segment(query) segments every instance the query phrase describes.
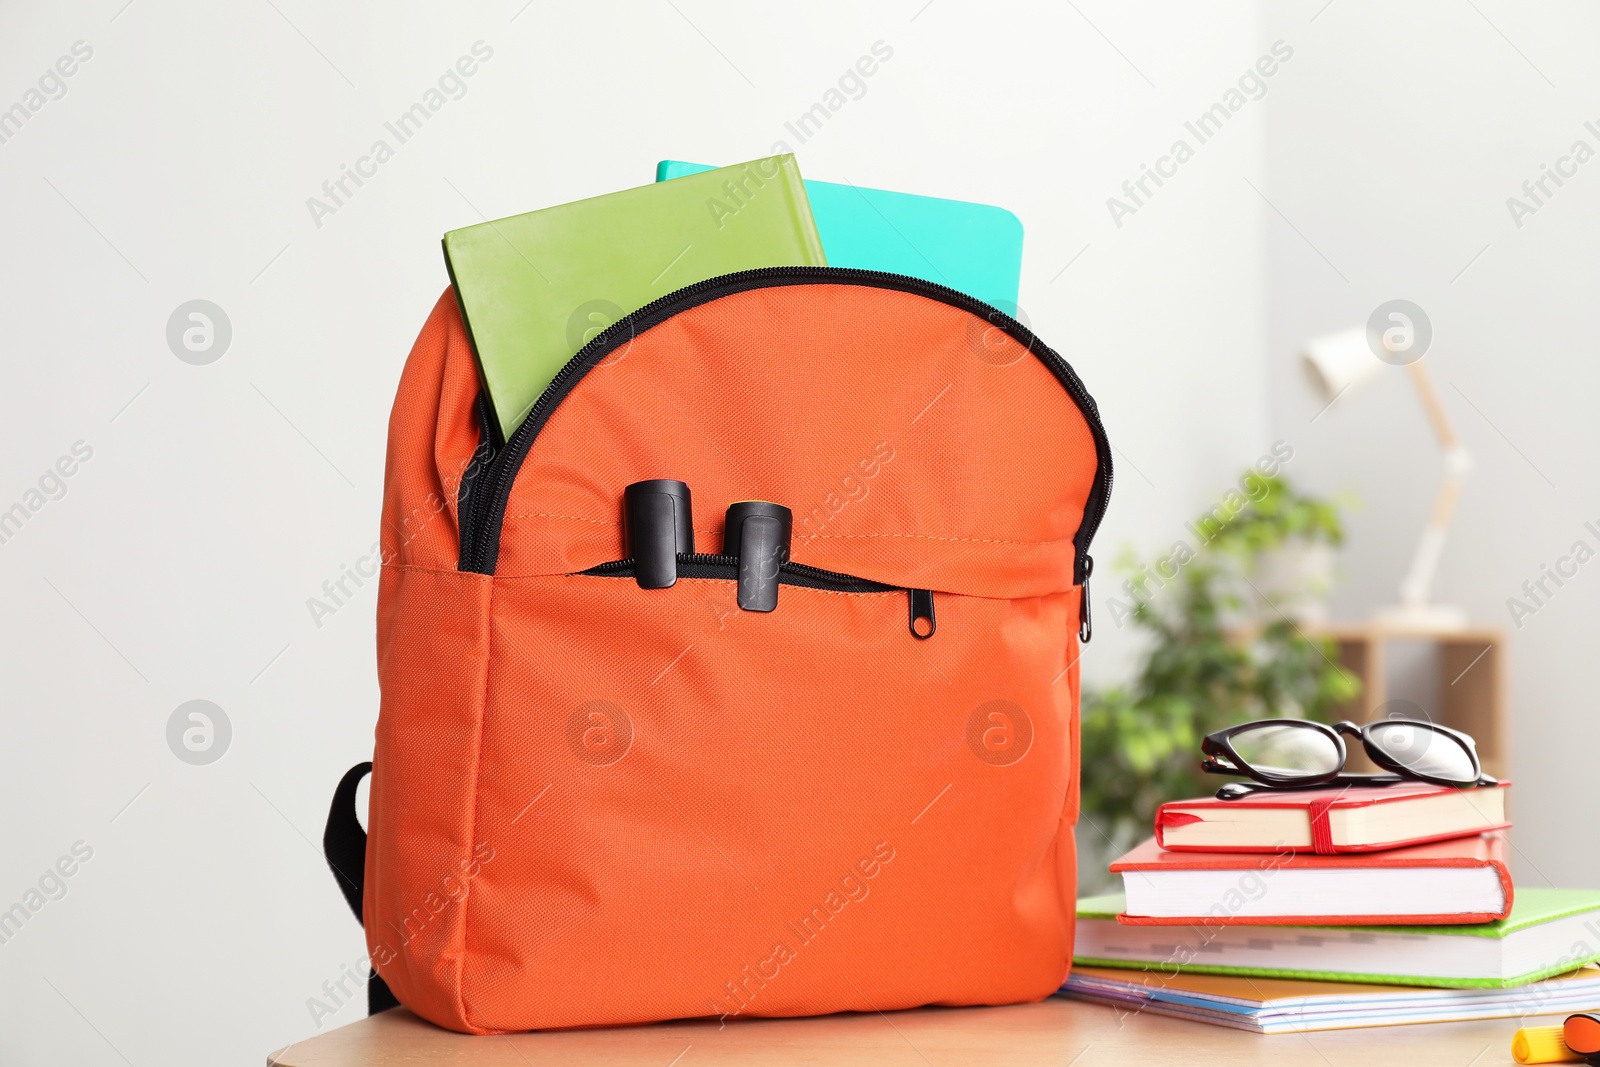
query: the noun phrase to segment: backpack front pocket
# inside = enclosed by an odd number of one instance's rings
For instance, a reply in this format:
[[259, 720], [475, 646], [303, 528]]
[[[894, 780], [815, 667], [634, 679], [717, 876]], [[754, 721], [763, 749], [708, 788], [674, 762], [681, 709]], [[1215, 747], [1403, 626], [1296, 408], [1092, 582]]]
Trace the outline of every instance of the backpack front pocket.
[[[800, 1015], [814, 1012], [1037, 999], [1063, 982], [1070, 957], [1073, 843], [1061, 817], [1075, 799], [1076, 599], [1070, 592], [1020, 601], [943, 595], [938, 639], [923, 643], [908, 633], [905, 591], [846, 592], [792, 584], [773, 613], [740, 611], [731, 579], [686, 576], [670, 589], [646, 590], [614, 577], [577, 575], [497, 581], [474, 837], [495, 847], [467, 902], [466, 939], [475, 952], [462, 976], [463, 995], [496, 1029], [578, 1025], [602, 998], [618, 1023], [710, 1014]], [[629, 958], [595, 963], [596, 938], [624, 940]]]

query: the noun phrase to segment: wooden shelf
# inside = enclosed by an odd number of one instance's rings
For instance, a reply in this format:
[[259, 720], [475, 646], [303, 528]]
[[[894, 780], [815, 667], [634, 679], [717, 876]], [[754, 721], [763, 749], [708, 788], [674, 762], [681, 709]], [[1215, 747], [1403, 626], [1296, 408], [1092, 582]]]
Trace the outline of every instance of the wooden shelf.
[[1307, 631], [1308, 635], [1331, 637], [1337, 644], [1339, 662], [1362, 682], [1362, 695], [1337, 714], [1362, 724], [1383, 716], [1380, 710], [1392, 697], [1388, 681], [1388, 645], [1399, 642], [1429, 643], [1437, 647], [1437, 707], [1423, 710], [1438, 722], [1472, 735], [1486, 772], [1497, 777], [1509, 775], [1509, 735], [1506, 710], [1506, 645], [1504, 632], [1490, 628], [1476, 628], [1459, 631], [1426, 631], [1390, 629], [1374, 624], [1332, 624]]

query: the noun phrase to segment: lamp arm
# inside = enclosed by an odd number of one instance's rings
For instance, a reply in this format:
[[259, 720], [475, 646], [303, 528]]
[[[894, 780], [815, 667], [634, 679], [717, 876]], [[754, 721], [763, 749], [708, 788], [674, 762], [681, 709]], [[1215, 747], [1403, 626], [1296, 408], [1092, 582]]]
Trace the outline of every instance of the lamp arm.
[[1437, 437], [1444, 450], [1445, 472], [1428, 519], [1419, 538], [1410, 566], [1400, 585], [1401, 604], [1420, 609], [1428, 604], [1431, 588], [1450, 522], [1459, 500], [1461, 490], [1471, 466], [1470, 456], [1460, 445], [1430, 377], [1419, 359], [1407, 368]]
[[1407, 365], [1408, 373], [1440, 444], [1447, 454], [1461, 447], [1431, 378], [1420, 358], [1419, 359]]
[[[1421, 533], [1409, 567], [1399, 586], [1401, 604], [1409, 608], [1420, 608], [1428, 605], [1433, 581], [1452, 515], [1459, 498], [1464, 476], [1448, 470], [1440, 485], [1430, 516]], [[1465, 453], [1455, 449], [1450, 455], [1459, 455], [1465, 460]]]

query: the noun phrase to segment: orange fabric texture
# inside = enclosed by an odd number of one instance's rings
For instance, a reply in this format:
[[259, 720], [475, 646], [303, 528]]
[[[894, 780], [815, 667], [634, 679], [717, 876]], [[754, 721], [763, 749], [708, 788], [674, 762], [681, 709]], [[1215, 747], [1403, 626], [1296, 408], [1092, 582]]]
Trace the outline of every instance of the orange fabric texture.
[[[1041, 360], [975, 315], [917, 294], [850, 284], [810, 284], [742, 291], [684, 311], [638, 335], [582, 377], [545, 423], [509, 489], [493, 575], [460, 571], [459, 488], [479, 445], [473, 358], [451, 293], [440, 299], [409, 356], [390, 424], [378, 638], [382, 703], [374, 760], [364, 911], [372, 961], [402, 1003], [436, 1024], [477, 1033], [727, 1015], [778, 1016], [1039, 1000], [1068, 974], [1074, 921], [1079, 607], [1074, 542], [1099, 468], [1088, 419]], [[574, 573], [626, 555], [620, 518], [623, 487], [646, 478], [680, 478], [692, 487], [697, 549], [719, 552], [723, 510], [735, 500], [770, 499], [794, 509], [793, 561], [895, 586], [934, 590], [938, 632], [925, 641], [911, 636], [905, 592], [847, 593], [784, 585], [773, 613], [740, 611], [731, 581], [683, 577], [671, 589], [643, 590], [631, 579]]]

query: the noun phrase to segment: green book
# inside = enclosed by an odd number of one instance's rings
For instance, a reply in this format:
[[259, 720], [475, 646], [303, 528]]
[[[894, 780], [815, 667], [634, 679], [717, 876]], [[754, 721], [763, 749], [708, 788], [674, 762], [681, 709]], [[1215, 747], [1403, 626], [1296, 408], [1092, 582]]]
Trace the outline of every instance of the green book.
[[1507, 988], [1554, 976], [1600, 958], [1600, 891], [1530, 887], [1516, 889], [1512, 911], [1506, 919], [1487, 924], [1402, 926], [1291, 926], [1240, 924], [1177, 926], [1137, 926], [1116, 923], [1116, 915], [1124, 909], [1121, 893], [1078, 900], [1074, 961], [1075, 965], [1141, 969], [1169, 974], [1192, 973], [1464, 988]]
[[709, 171], [676, 182], [648, 185], [450, 231], [442, 239], [446, 261], [501, 443], [515, 431], [562, 367], [593, 337], [618, 319], [677, 289], [724, 274], [760, 267], [827, 264], [795, 158], [782, 155]]

